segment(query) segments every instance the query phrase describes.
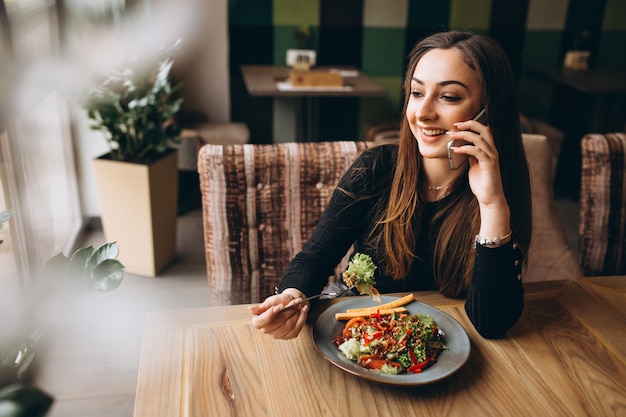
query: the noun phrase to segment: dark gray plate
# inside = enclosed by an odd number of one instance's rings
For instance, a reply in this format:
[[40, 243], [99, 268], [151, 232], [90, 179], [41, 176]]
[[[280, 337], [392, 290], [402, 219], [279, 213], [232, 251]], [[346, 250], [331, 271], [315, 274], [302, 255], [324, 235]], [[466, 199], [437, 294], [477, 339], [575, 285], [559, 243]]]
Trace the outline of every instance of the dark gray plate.
[[[468, 359], [470, 352], [470, 341], [464, 329], [455, 319], [438, 309], [426, 304], [415, 301], [405, 306], [411, 315], [419, 312], [433, 317], [445, 335], [444, 342], [448, 349], [441, 352], [436, 362], [420, 373], [405, 373], [397, 375], [384, 374], [377, 371], [367, 369], [351, 361], [344, 356], [333, 343], [334, 337], [340, 335], [347, 321], [339, 321], [335, 319], [335, 313], [344, 312], [348, 309], [373, 306], [377, 304], [368, 297], [362, 296], [347, 299], [332, 305], [319, 316], [313, 327], [313, 337], [317, 350], [328, 360], [333, 364], [346, 372], [371, 381], [394, 385], [423, 385], [433, 383], [448, 377], [462, 367]], [[398, 297], [382, 296], [382, 304], [392, 301]]]

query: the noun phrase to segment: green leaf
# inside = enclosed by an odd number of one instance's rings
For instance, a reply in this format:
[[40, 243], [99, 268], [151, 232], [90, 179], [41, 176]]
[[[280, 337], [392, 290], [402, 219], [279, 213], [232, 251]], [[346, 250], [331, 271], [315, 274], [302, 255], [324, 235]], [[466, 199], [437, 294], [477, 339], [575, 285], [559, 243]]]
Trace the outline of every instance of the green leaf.
[[124, 276], [124, 267], [117, 259], [107, 259], [101, 263], [94, 269], [92, 274], [93, 280], [92, 285], [92, 289], [96, 291], [105, 292], [112, 291], [120, 285]]
[[[11, 373], [14, 374], [15, 366], [15, 361], [20, 351], [21, 347], [18, 342], [13, 340], [9, 341], [3, 340], [0, 344], [0, 381], [4, 381], [6, 377], [6, 373], [7, 369], [10, 369]], [[4, 334], [3, 337], [7, 337]], [[12, 378], [15, 375], [11, 375]]]
[[23, 374], [26, 372], [35, 358], [35, 352], [31, 350], [27, 352], [25, 356], [23, 357], [21, 362], [19, 366], [16, 371], [17, 376], [21, 379]]
[[119, 248], [117, 242], [107, 242], [98, 247], [92, 255], [89, 261], [88, 267], [92, 270], [102, 262], [109, 259], [116, 259], [119, 253]]
[[170, 72], [174, 61], [167, 57], [157, 63], [155, 74], [133, 71], [136, 63], [130, 60], [127, 66], [104, 77], [106, 81], [100, 83], [86, 93], [89, 98], [87, 103], [81, 103], [94, 123], [90, 128], [104, 132], [112, 159], [133, 162], [144, 162], [143, 157], [150, 154], [158, 154], [166, 151], [168, 141], [175, 140], [179, 133], [166, 128], [176, 113], [180, 111], [183, 100], [179, 93], [183, 83], [172, 86], [169, 79]]
[[66, 256], [61, 253], [59, 253], [48, 260], [44, 266], [43, 270], [46, 275], [58, 276], [65, 275], [69, 264], [69, 260]]
[[16, 402], [7, 400], [2, 400], [0, 397], [0, 417], [18, 417], [26, 415], [24, 409], [22, 405]]
[[89, 275], [90, 271], [87, 267], [89, 259], [95, 251], [93, 246], [87, 246], [79, 249], [73, 253], [70, 259], [67, 272], [68, 274], [68, 278], [74, 281], [80, 281], [85, 275]]
[[0, 389], [0, 417], [43, 417], [49, 410], [53, 402], [53, 398], [46, 393], [35, 387], [26, 386], [21, 384], [14, 384]]
[[8, 219], [12, 217], [14, 213], [13, 210], [4, 210], [0, 212], [0, 229], [2, 229], [5, 222], [9, 220]]

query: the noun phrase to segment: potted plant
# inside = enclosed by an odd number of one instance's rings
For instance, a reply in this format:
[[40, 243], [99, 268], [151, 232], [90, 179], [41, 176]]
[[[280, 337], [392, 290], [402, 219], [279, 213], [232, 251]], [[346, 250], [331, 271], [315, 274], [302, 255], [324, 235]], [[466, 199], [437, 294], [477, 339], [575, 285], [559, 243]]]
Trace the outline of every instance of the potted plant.
[[[40, 315], [40, 306], [51, 300], [55, 294], [75, 295], [93, 291], [107, 292], [113, 290], [119, 286], [124, 276], [124, 266], [116, 259], [118, 255], [118, 247], [116, 243], [106, 243], [95, 249], [91, 246], [78, 249], [69, 258], [61, 253], [51, 258], [42, 269], [38, 278], [32, 281], [36, 284], [18, 293], [14, 308], [21, 310], [9, 312], [1, 311], [0, 319], [0, 417], [37, 417], [46, 415], [54, 399], [43, 391], [32, 385], [32, 365], [36, 357], [38, 344], [46, 328]], [[12, 210], [0, 211], [0, 230], [13, 214]], [[67, 309], [67, 305], [55, 305], [54, 310], [59, 311]], [[1, 310], [7, 309], [7, 305], [2, 305]]]
[[174, 117], [181, 107], [183, 100], [179, 93], [182, 84], [172, 85], [169, 75], [174, 61], [167, 57], [157, 63], [155, 71], [139, 71], [136, 61], [130, 61], [128, 65], [107, 75], [89, 91], [83, 106], [92, 122], [91, 129], [103, 132], [109, 147], [109, 153], [97, 158], [93, 162], [101, 208], [101, 217], [106, 240], [117, 241], [120, 247], [121, 259], [129, 273], [147, 276], [155, 276], [174, 259], [176, 252], [176, 230], [178, 187], [177, 152], [167, 144], [178, 143], [181, 129], [175, 122]]

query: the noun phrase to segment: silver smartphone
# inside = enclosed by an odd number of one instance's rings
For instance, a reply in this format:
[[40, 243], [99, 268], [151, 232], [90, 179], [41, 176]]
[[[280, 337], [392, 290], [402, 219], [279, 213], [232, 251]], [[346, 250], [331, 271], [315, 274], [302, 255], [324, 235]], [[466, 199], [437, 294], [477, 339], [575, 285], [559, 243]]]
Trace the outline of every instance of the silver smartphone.
[[[462, 166], [468, 158], [468, 156], [461, 154], [456, 154], [450, 147], [457, 147], [470, 144], [469, 142], [462, 140], [450, 140], [447, 145], [447, 150], [450, 167], [453, 170], [455, 170]], [[487, 120], [481, 120], [485, 114], [486, 109], [484, 108], [471, 120], [483, 123]]]

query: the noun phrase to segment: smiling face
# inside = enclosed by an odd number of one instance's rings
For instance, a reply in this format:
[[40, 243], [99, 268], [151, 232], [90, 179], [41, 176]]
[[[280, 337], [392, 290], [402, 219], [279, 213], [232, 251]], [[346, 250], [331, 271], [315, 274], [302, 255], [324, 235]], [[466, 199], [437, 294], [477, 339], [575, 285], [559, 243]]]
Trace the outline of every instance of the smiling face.
[[444, 159], [447, 165], [447, 142], [450, 140], [446, 132], [456, 130], [454, 123], [471, 119], [481, 111], [481, 88], [475, 72], [466, 64], [460, 51], [454, 47], [449, 49], [433, 49], [423, 55], [416, 67], [412, 77], [409, 99], [406, 110], [406, 116], [411, 130], [418, 143], [420, 153], [424, 159]]

